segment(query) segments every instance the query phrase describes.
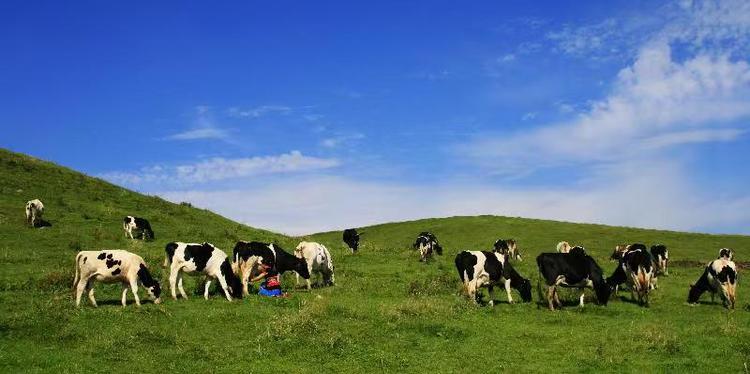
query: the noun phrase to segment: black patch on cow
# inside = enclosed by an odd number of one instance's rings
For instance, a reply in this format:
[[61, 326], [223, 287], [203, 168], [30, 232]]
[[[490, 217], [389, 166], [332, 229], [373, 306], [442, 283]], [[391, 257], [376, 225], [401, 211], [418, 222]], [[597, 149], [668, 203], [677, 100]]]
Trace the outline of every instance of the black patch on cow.
[[84, 265], [85, 264], [87, 260], [87, 257], [84, 257], [83, 260]]
[[242, 284], [240, 280], [234, 273], [231, 268], [231, 266], [227, 258], [220, 266], [220, 270], [221, 274], [230, 290], [230, 295], [235, 298], [242, 298]]
[[100, 260], [104, 260], [107, 255], [105, 252], [102, 252], [96, 257]]
[[173, 261], [174, 254], [178, 246], [178, 244], [174, 242], [169, 242], [165, 247], [166, 256], [169, 263]]
[[184, 252], [184, 257], [186, 261], [193, 261], [196, 265], [196, 271], [203, 271], [212, 255], [215, 248], [214, 246], [208, 243], [204, 243], [200, 245], [187, 245]]
[[114, 270], [113, 270], [111, 274], [114, 276], [120, 274], [121, 272], [121, 267], [120, 269], [119, 267]]
[[129, 224], [131, 222], [131, 218], [130, 216], [126, 216], [123, 221], [124, 224]]
[[455, 261], [456, 268], [459, 274], [460, 279], [464, 282], [467, 282], [473, 279], [474, 267], [477, 263], [477, 257], [474, 255], [467, 251], [462, 251], [456, 255]]
[[658, 258], [659, 256], [666, 257], [667, 250], [666, 246], [662, 244], [658, 244], [651, 247], [651, 254], [654, 258]]
[[108, 253], [110, 254], [107, 254], [106, 258], [108, 259], [112, 259], [113, 258], [113, 254], [112, 253]]

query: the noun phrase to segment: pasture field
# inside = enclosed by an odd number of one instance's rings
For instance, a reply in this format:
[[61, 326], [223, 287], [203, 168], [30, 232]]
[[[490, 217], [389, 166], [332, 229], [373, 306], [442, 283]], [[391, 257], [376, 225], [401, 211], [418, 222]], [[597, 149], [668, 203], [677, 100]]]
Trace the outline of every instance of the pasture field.
[[[208, 211], [171, 203], [136, 193], [46, 162], [0, 150], [0, 372], [151, 372], [171, 370], [205, 372], [467, 372], [472, 371], [571, 372], [746, 372], [750, 361], [750, 292], [741, 269], [737, 309], [729, 312], [705, 294], [701, 306], [686, 305], [688, 285], [698, 279], [706, 263], [724, 246], [736, 249], [736, 260], [744, 261], [750, 249], [750, 237], [685, 233], [490, 216], [441, 218], [364, 227], [360, 254], [351, 255], [336, 232], [293, 238], [238, 224]], [[336, 287], [294, 290], [294, 277], [287, 274], [283, 283], [292, 295], [286, 299], [268, 299], [255, 296], [229, 303], [216, 294], [207, 302], [195, 293], [189, 300], [174, 301], [169, 298], [165, 272], [161, 267], [164, 245], [170, 241], [210, 241], [229, 253], [236, 239], [276, 242], [290, 252], [301, 239], [319, 241], [330, 249], [336, 269]], [[587, 301], [585, 308], [577, 308], [575, 293], [567, 294], [569, 306], [555, 313], [538, 304], [536, 254], [553, 250], [560, 239], [585, 246], [609, 275], [616, 264], [607, 260], [615, 244], [623, 242], [665, 243], [672, 261], [669, 276], [661, 277], [647, 309], [630, 302], [629, 292], [622, 292], [605, 307]], [[98, 307], [74, 308], [72, 295], [73, 261], [77, 250], [121, 247], [144, 256], [164, 289], [164, 304], [120, 307], [120, 286], [96, 284]], [[495, 292], [499, 303], [494, 308], [476, 306], [459, 295], [460, 285], [452, 260], [457, 252], [467, 249], [489, 249], [496, 238], [516, 238], [524, 260], [512, 264], [534, 284], [534, 302], [508, 305], [503, 291]], [[120, 221], [127, 213], [149, 218], [157, 237], [151, 242], [125, 240]], [[436, 234], [446, 252], [427, 263], [418, 263], [418, 253], [410, 247], [416, 235], [426, 229]], [[45, 202], [45, 217], [53, 226], [35, 230], [24, 226], [23, 205], [34, 197]], [[186, 291], [194, 290], [201, 278], [187, 278]]]

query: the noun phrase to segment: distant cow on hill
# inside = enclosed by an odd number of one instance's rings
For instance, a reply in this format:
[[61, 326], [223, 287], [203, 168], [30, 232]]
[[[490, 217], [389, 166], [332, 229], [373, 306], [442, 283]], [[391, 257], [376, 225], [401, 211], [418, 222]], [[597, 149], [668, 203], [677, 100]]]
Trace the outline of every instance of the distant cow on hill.
[[420, 261], [427, 261], [427, 259], [431, 257], [433, 252], [437, 253], [438, 255], [442, 255], [442, 248], [439, 243], [435, 235], [429, 232], [424, 231], [420, 233], [417, 237], [413, 246], [416, 250], [417, 248], [420, 252]]
[[494, 242], [493, 248], [494, 252], [501, 253], [507, 255], [509, 259], [512, 259], [522, 261], [520, 251], [517, 247], [517, 242], [513, 239], [499, 239]]
[[39, 199], [35, 199], [27, 202], [25, 207], [26, 219], [27, 224], [33, 227], [38, 227], [42, 226], [42, 216], [44, 212], [44, 205]]
[[156, 304], [160, 303], [161, 288], [158, 282], [152, 276], [143, 258], [135, 254], [122, 250], [102, 250], [100, 251], [81, 251], [76, 256], [76, 265], [74, 281], [76, 307], [80, 306], [81, 297], [86, 291], [92, 305], [96, 308], [97, 304], [95, 299], [93, 285], [94, 281], [106, 283], [120, 283], [123, 287], [121, 302], [126, 307], [127, 294], [128, 288], [132, 292], [137, 306], [141, 306], [138, 294], [138, 283], [142, 284]]
[[700, 297], [706, 291], [711, 292], [712, 302], [716, 293], [720, 293], [724, 306], [734, 310], [736, 299], [737, 272], [735, 263], [724, 258], [720, 258], [712, 261], [708, 264], [699, 280], [694, 284], [690, 286], [688, 298], [688, 303], [693, 304], [697, 304]]
[[528, 302], [531, 300], [531, 282], [527, 279], [521, 277], [506, 259], [505, 255], [496, 252], [478, 251], [464, 251], [457, 254], [455, 261], [456, 268], [463, 285], [464, 292], [472, 301], [477, 302], [477, 291], [483, 287], [487, 287], [490, 299], [489, 304], [494, 306], [494, 286], [498, 285], [505, 288], [507, 294], [508, 302], [513, 304], [513, 299], [511, 295], [511, 288], [518, 290], [523, 301]]
[[346, 243], [353, 253], [354, 253], [358, 250], [360, 237], [361, 234], [358, 233], [357, 230], [352, 228], [353, 229], [348, 229], [344, 230], [342, 239]]
[[130, 239], [134, 239], [133, 232], [136, 232], [141, 239], [146, 240], [151, 240], [155, 239], [154, 233], [148, 220], [142, 218], [131, 216], [126, 216], [123, 220], [123, 228], [125, 232], [125, 238], [129, 237]]

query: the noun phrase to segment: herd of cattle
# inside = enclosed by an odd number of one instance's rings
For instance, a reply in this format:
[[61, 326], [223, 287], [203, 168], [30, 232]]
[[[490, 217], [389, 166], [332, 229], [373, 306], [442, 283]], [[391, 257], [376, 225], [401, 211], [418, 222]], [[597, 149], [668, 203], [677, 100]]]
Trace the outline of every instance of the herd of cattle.
[[[221, 291], [228, 301], [250, 295], [248, 281], [269, 267], [279, 274], [290, 271], [305, 279], [307, 288], [311, 288], [311, 275], [319, 274], [324, 285], [334, 285], [334, 268], [330, 252], [323, 244], [302, 241], [291, 255], [276, 244], [240, 241], [234, 247], [231, 258], [224, 252], [210, 243], [193, 243], [171, 242], [166, 245], [164, 267], [169, 269], [169, 284], [172, 297], [177, 301], [177, 291], [185, 300], [188, 296], [183, 287], [183, 274], [206, 276], [204, 296], [208, 300], [211, 281], [217, 281]], [[605, 277], [601, 268], [581, 245], [572, 246], [564, 241], [557, 244], [557, 253], [542, 253], [537, 258], [540, 298], [546, 298], [549, 309], [562, 306], [558, 294], [558, 287], [581, 289], [579, 305], [583, 306], [586, 287], [592, 289], [598, 304], [606, 305], [612, 293], [617, 294], [620, 285], [628, 284], [634, 301], [641, 305], [648, 305], [650, 291], [656, 288], [658, 275], [668, 275], [669, 254], [666, 246], [659, 244], [650, 247], [650, 252], [644, 244], [617, 245], [611, 257], [618, 265], [611, 276]], [[76, 306], [80, 306], [81, 296], [87, 292], [91, 304], [96, 306], [93, 281], [123, 284], [122, 305], [126, 306], [127, 292], [131, 290], [136, 304], [140, 305], [137, 286], [142, 285], [155, 303], [161, 303], [161, 288], [159, 282], [153, 278], [143, 258], [125, 250], [80, 251], [75, 258], [76, 265], [74, 282]], [[532, 281], [521, 276], [511, 265], [510, 260], [523, 260], [514, 239], [499, 239], [494, 244], [492, 251], [462, 251], [455, 256], [455, 264], [465, 295], [475, 302], [480, 302], [479, 288], [488, 288], [490, 306], [494, 303], [494, 287], [499, 286], [505, 289], [509, 303], [513, 303], [511, 289], [516, 289], [525, 303], [532, 300]], [[717, 259], [710, 262], [697, 282], [690, 286], [687, 303], [696, 304], [703, 293], [709, 292], [713, 299], [718, 293], [725, 307], [734, 309], [736, 301], [737, 270], [731, 249], [721, 248]], [[125, 236], [129, 238], [154, 239], [155, 235], [148, 220], [128, 215], [123, 221]], [[420, 261], [426, 261], [435, 253], [442, 256], [443, 250], [436, 236], [429, 232], [421, 232], [412, 246], [420, 252]], [[36, 228], [44, 210], [42, 202], [36, 199], [26, 203], [26, 218], [29, 225]], [[360, 233], [353, 229], [346, 229], [341, 237], [354, 254], [359, 250]], [[541, 291], [546, 286], [546, 295]]]

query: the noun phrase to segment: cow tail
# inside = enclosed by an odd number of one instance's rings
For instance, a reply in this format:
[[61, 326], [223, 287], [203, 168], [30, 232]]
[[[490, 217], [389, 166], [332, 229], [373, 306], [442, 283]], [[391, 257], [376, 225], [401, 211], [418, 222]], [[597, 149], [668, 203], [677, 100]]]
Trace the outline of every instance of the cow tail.
[[79, 273], [80, 261], [81, 253], [79, 253], [76, 255], [75, 266], [75, 272], [73, 285], [74, 289], [77, 285], [79, 281]]

